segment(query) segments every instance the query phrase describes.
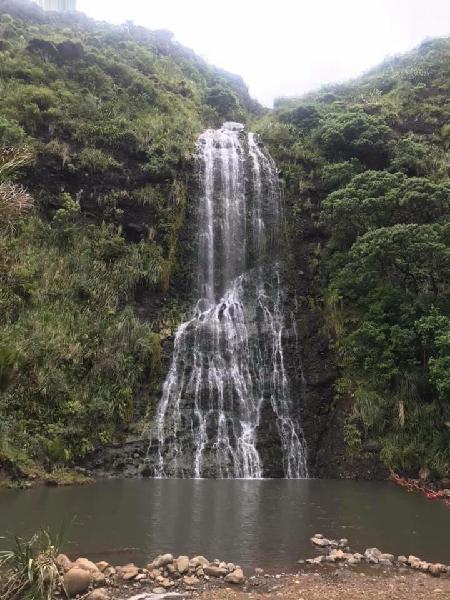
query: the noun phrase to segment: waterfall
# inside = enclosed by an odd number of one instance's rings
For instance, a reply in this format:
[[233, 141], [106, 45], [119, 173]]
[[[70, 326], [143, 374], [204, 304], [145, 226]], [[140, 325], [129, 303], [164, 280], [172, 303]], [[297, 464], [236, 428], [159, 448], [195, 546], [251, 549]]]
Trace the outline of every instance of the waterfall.
[[251, 133], [245, 135], [243, 124], [225, 123], [220, 130], [206, 130], [197, 141], [196, 170], [199, 183], [198, 224], [198, 299], [190, 319], [179, 327], [176, 333], [172, 360], [157, 410], [153, 435], [149, 451], [154, 455], [154, 475], [158, 477], [206, 477], [261, 478], [266, 472], [259, 446], [259, 434], [266, 424], [261, 422], [263, 404], [269, 405], [278, 440], [284, 477], [307, 477], [306, 448], [298, 417], [292, 405], [283, 349], [283, 301], [278, 264], [274, 259], [276, 243], [281, 227], [281, 199], [276, 168], [272, 159]]

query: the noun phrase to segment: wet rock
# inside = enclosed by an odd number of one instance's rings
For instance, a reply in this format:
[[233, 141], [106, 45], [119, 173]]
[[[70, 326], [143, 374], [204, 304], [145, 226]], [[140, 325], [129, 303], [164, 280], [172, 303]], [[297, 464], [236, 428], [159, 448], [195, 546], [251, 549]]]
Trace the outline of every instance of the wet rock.
[[447, 572], [447, 569], [445, 565], [438, 563], [434, 563], [436, 564], [430, 564], [428, 569], [431, 575], [438, 577], [442, 574]]
[[57, 566], [65, 573], [69, 571], [74, 565], [70, 559], [64, 554], [59, 554], [56, 558], [55, 562], [56, 562]]
[[164, 567], [169, 564], [173, 563], [173, 555], [171, 554], [166, 554], [162, 555], [159, 555], [153, 562], [153, 567], [158, 568]]
[[89, 573], [99, 572], [99, 570], [96, 564], [89, 560], [85, 558], [78, 558], [75, 562], [75, 566], [86, 571], [91, 572]]
[[203, 556], [201, 555], [193, 557], [190, 561], [189, 566], [194, 569], [200, 566], [204, 568], [210, 564], [208, 560]]
[[100, 572], [101, 571], [96, 571], [91, 573], [93, 582], [94, 585], [100, 587], [105, 585], [106, 583], [106, 578], [105, 574]]
[[413, 555], [409, 555], [408, 560], [407, 558], [407, 563], [410, 567], [414, 569], [418, 569], [420, 567], [421, 559]]
[[108, 563], [105, 561], [101, 561], [96, 563], [95, 563], [100, 572], [104, 573], [103, 572], [110, 567], [109, 563]]
[[160, 569], [152, 568], [149, 571], [149, 575], [151, 579], [155, 579], [161, 575], [161, 571]]
[[331, 541], [327, 539], [322, 537], [317, 537], [315, 536], [309, 539], [315, 545], [319, 547], [327, 547], [331, 545]]
[[119, 576], [125, 581], [129, 581], [134, 579], [139, 573], [139, 569], [133, 564], [129, 564], [122, 567], [119, 572]]
[[378, 564], [380, 557], [382, 553], [381, 552], [378, 548], [374, 547], [375, 548], [369, 548], [365, 550], [364, 555], [366, 561], [372, 564]]
[[103, 573], [107, 578], [112, 577], [116, 575], [116, 568], [112, 566], [108, 566]]
[[204, 573], [209, 576], [216, 577], [221, 577], [227, 575], [228, 573], [227, 569], [214, 565], [208, 565], [204, 567]]
[[396, 559], [395, 558], [393, 554], [385, 553], [381, 553], [380, 557], [379, 555], [379, 560], [382, 561], [388, 561], [392, 562]]
[[92, 577], [91, 573], [87, 570], [76, 567], [72, 567], [64, 576], [63, 583], [64, 581], [64, 587], [69, 597], [75, 596], [79, 594], [83, 594], [87, 592], [92, 582]]
[[242, 569], [238, 568], [236, 570], [229, 574], [225, 576], [225, 582], [234, 584], [238, 585], [244, 582], [244, 575]]
[[105, 588], [99, 588], [90, 592], [86, 600], [110, 600], [110, 596], [107, 589]]
[[308, 559], [306, 559], [306, 563], [315, 565], [317, 564], [321, 564], [322, 562], [326, 562], [326, 559], [327, 557], [321, 555], [319, 556], [314, 558]]
[[189, 557], [185, 556], [180, 556], [176, 559], [175, 564], [177, 571], [181, 574], [183, 574], [187, 572], [189, 568]]

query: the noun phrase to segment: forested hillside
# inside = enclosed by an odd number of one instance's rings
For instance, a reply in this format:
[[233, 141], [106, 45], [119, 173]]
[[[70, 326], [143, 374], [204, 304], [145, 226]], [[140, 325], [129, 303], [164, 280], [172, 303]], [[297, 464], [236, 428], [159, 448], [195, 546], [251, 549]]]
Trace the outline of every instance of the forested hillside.
[[259, 121], [258, 128], [282, 171], [290, 214], [289, 229], [293, 248], [304, 248], [311, 295], [304, 309], [315, 314], [320, 324], [316, 333], [331, 339], [339, 376], [335, 384], [336, 405], [345, 415], [341, 423], [348, 452], [356, 457], [378, 448], [387, 467], [422, 477], [444, 477], [450, 472], [450, 196], [449, 165], [450, 127], [450, 39], [428, 40], [412, 53], [388, 60], [363, 77], [347, 84], [330, 86], [302, 98], [279, 100], [273, 113]]
[[[290, 331], [285, 337], [288, 372], [300, 382], [295, 391], [313, 474], [352, 476], [361, 474], [351, 463], [380, 457], [387, 467], [411, 475], [442, 479], [450, 472], [450, 39], [429, 40], [409, 54], [389, 60], [356, 81], [324, 88], [301, 98], [279, 100], [269, 113], [250, 98], [243, 80], [213, 67], [174, 41], [169, 32], [145, 30], [130, 23], [119, 27], [92, 21], [82, 15], [45, 13], [27, 0], [0, 0], [0, 474], [65, 480], [66, 468], [80, 464], [96, 448], [123, 441], [130, 432], [139, 437], [151, 422], [172, 349], [174, 331], [191, 304], [192, 263], [196, 241], [196, 206], [191, 154], [201, 131], [230, 119], [252, 124], [272, 153], [283, 181], [287, 230], [282, 269], [286, 281]], [[348, 458], [352, 467], [341, 470]]]
[[[36, 462], [49, 470], [79, 461], [95, 447], [106, 443], [128, 426], [141, 427], [152, 391], [158, 389], [162, 375], [161, 342], [172, 334], [181, 317], [189, 287], [187, 256], [192, 239], [186, 221], [192, 153], [198, 133], [227, 119], [246, 120], [249, 114], [261, 112], [240, 78], [211, 67], [193, 53], [176, 43], [169, 32], [148, 30], [129, 24], [119, 27], [91, 21], [82, 15], [46, 14], [30, 2], [0, 1], [0, 471], [34, 474]], [[185, 236], [181, 251], [179, 238]]]

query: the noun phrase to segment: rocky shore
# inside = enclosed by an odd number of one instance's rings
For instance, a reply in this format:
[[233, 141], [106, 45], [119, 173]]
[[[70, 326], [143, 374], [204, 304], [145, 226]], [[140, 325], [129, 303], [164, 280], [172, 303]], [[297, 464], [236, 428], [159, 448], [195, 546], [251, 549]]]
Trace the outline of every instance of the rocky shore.
[[[308, 599], [314, 599], [313, 589], [318, 590], [331, 585], [333, 589], [341, 589], [344, 582], [355, 590], [366, 585], [365, 581], [375, 581], [384, 586], [387, 580], [394, 591], [382, 597], [404, 598], [403, 591], [424, 587], [434, 594], [443, 594], [443, 598], [450, 598], [450, 566], [439, 563], [430, 563], [412, 555], [395, 557], [376, 548], [368, 548], [363, 552], [351, 552], [347, 539], [333, 540], [316, 533], [311, 539], [312, 546], [318, 554], [311, 558], [298, 561], [299, 571], [295, 574], [269, 574], [258, 568], [251, 574], [245, 574], [241, 567], [233, 563], [217, 560], [210, 561], [202, 555], [192, 557], [161, 554], [143, 568], [132, 564], [113, 566], [104, 561], [95, 563], [85, 558], [79, 558], [73, 562], [65, 555], [61, 554], [57, 557], [56, 562], [61, 573], [64, 586], [60, 591], [62, 595], [65, 591], [70, 598], [80, 597], [84, 600], [161, 600], [181, 598], [263, 598], [281, 597], [301, 599], [300, 590], [305, 586], [310, 588]], [[334, 594], [320, 597], [335, 598]], [[367, 597], [363, 594], [355, 597]]]

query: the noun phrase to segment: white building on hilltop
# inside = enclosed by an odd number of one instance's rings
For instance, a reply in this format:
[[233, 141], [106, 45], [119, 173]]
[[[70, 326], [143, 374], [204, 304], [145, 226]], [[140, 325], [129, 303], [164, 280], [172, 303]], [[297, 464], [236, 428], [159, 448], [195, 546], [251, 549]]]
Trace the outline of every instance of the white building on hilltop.
[[77, 9], [76, 4], [78, 0], [37, 0], [37, 2], [44, 10], [49, 11], [76, 11]]

